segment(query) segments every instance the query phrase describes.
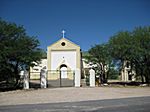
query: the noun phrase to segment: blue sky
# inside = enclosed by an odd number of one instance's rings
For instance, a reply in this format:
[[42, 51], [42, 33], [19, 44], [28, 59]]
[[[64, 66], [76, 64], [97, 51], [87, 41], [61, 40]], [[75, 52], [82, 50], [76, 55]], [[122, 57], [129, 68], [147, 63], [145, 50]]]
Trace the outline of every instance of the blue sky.
[[136, 26], [150, 26], [150, 0], [0, 0], [0, 17], [5, 20], [10, 22], [14, 22], [19, 25], [23, 25], [30, 36], [37, 36], [41, 44], [40, 47], [46, 50], [47, 46], [58, 40], [62, 37], [61, 31], [64, 29], [66, 30], [66, 38], [79, 45], [80, 45], [82, 50], [85, 51], [89, 49], [92, 45], [99, 44], [107, 42], [112, 35], [119, 31], [129, 30], [129, 31], [133, 30]]

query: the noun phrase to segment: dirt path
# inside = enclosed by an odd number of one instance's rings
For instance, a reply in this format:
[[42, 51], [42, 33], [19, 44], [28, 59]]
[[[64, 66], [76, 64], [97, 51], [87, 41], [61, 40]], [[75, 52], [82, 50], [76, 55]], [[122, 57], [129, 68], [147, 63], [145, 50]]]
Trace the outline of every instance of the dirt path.
[[134, 97], [150, 96], [150, 89], [149, 87], [139, 88], [140, 87], [134, 88], [116, 88], [110, 87], [112, 88], [107, 87], [103, 87], [87, 88], [78, 88], [72, 87], [70, 88], [53, 88], [34, 90], [22, 90], [6, 92], [1, 92], [0, 95], [0, 105], [13, 105], [26, 104], [30, 104], [47, 103], [66, 102], [85, 101], [92, 100], [111, 99], [123, 98]]

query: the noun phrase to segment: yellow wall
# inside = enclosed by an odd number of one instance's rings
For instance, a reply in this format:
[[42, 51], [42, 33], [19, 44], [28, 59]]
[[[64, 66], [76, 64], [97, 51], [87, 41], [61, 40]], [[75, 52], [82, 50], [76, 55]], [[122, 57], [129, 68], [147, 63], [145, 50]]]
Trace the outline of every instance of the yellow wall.
[[[48, 61], [47, 66], [48, 66], [48, 70], [51, 70], [51, 52], [54, 51], [76, 51], [76, 53], [77, 57], [76, 55], [77, 61], [76, 59], [77, 63], [76, 61], [77, 65], [76, 68], [81, 69], [81, 56], [80, 47], [79, 46], [64, 38], [61, 39], [47, 48], [48, 49], [47, 56]], [[62, 46], [61, 43], [64, 42], [67, 44], [64, 46]]]
[[[53, 44], [49, 46], [48, 45], [47, 52], [48, 50], [47, 55], [47, 69], [50, 70], [51, 70], [51, 52], [54, 51], [76, 51], [76, 69], [80, 69], [81, 71], [81, 55], [80, 46], [77, 45], [70, 41], [65, 38], [63, 38], [59, 40]], [[57, 79], [59, 74], [55, 75], [57, 74], [53, 75], [52, 76], [51, 74], [50, 79]], [[73, 76], [68, 74], [68, 78], [71, 79], [73, 79]], [[65, 46], [62, 46], [62, 42], [65, 42]]]

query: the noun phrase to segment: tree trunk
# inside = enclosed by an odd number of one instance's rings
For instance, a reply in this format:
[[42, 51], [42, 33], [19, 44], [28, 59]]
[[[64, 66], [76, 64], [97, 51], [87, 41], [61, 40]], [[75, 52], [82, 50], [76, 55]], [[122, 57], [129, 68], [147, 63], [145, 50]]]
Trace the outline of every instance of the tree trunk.
[[19, 63], [17, 61], [15, 67], [14, 72], [16, 81], [14, 85], [16, 88], [18, 85], [18, 83], [20, 78], [18, 70], [18, 67]]
[[[140, 73], [142, 83], [146, 82], [144, 80], [144, 78], [143, 69], [141, 68], [140, 67], [141, 75]], [[146, 77], [145, 76], [145, 78], [146, 78]]]
[[135, 67], [138, 68], [136, 70], [136, 74], [139, 75], [140, 75], [142, 83], [144, 83], [144, 79], [143, 70], [140, 66], [141, 65]]
[[108, 80], [108, 72], [105, 72], [105, 81], [107, 84]]
[[145, 75], [145, 80], [148, 85], [150, 82], [150, 80], [148, 74]]
[[142, 83], [144, 83], [144, 79], [142, 74], [140, 74]]
[[100, 72], [99, 76], [99, 80], [102, 85], [102, 76]]

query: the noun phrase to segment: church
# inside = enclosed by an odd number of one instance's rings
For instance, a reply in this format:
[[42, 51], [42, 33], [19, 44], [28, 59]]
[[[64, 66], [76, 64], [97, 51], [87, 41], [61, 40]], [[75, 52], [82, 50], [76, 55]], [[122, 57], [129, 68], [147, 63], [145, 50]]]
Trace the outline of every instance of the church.
[[[58, 86], [75, 86], [75, 83], [80, 83], [81, 78], [82, 64], [81, 51], [80, 46], [72, 42], [64, 37], [64, 35], [65, 31], [62, 31], [63, 35], [63, 37], [54, 43], [52, 44], [47, 47], [47, 59], [41, 59], [41, 63], [39, 65], [32, 68], [31, 66], [30, 71], [30, 79], [38, 79], [40, 78], [40, 74], [39, 74], [41, 69], [45, 67], [47, 70], [47, 77], [48, 85], [53, 87]], [[81, 85], [79, 84], [78, 84], [79, 86]], [[75, 76], [76, 73], [76, 78]]]

